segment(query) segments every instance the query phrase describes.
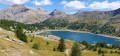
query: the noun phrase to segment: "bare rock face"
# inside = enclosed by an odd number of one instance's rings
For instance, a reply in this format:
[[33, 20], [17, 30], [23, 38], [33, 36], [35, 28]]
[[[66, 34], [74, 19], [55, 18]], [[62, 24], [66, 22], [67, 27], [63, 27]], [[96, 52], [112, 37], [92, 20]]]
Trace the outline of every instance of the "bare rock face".
[[40, 8], [31, 8], [24, 5], [12, 5], [12, 6], [3, 10], [0, 10], [0, 19], [14, 20], [15, 21], [27, 24], [31, 24], [44, 21], [45, 20], [49, 18], [50, 16], [49, 17], [49, 12], [48, 12], [45, 10], [39, 7]]
[[0, 18], [4, 18], [2, 19], [6, 18], [9, 18], [17, 14], [28, 11], [30, 10], [23, 5], [14, 5], [6, 9], [0, 11]]
[[52, 16], [56, 16], [65, 15], [65, 13], [63, 11], [56, 9], [54, 11], [49, 14]]

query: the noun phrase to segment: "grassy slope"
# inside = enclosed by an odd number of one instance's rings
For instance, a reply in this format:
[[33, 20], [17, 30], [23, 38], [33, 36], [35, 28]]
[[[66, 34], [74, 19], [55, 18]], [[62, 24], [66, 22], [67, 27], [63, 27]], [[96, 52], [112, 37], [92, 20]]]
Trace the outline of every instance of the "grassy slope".
[[21, 55], [22, 56], [22, 55], [27, 56], [34, 56], [30, 54], [32, 53], [30, 53], [31, 48], [29, 48], [29, 46], [25, 45], [27, 44], [22, 42], [22, 45], [18, 43], [12, 41], [6, 40], [6, 36], [9, 36], [11, 40], [12, 39], [15, 39], [19, 41], [21, 41], [17, 39], [15, 35], [12, 34], [7, 31], [3, 30], [4, 31], [0, 31], [0, 54], [1, 52], [0, 56], [17, 56]]
[[[14, 42], [9, 41], [5, 39], [4, 38], [6, 37], [1, 37], [3, 38], [0, 37], [0, 52], [0, 56], [65, 56], [65, 53], [63, 52], [53, 51], [53, 48], [58, 46], [59, 42], [58, 40], [48, 39], [49, 40], [42, 39], [45, 37], [43, 36], [34, 37], [34, 39], [32, 36], [28, 36], [28, 41], [30, 42], [27, 43], [23, 43], [22, 41], [23, 44], [22, 45]], [[87, 50], [88, 51], [84, 50], [83, 49], [82, 56], [100, 56], [102, 55], [98, 55], [98, 53], [94, 51], [90, 50], [91, 51]], [[120, 55], [113, 53], [115, 54], [111, 54], [109, 53], [111, 50], [114, 51], [117, 49], [104, 49], [104, 48], [101, 50], [106, 50], [108, 53], [104, 55], [109, 56], [118, 56]], [[40, 44], [40, 50], [36, 50], [32, 48], [33, 44], [37, 42], [41, 43]], [[18, 40], [14, 35], [10, 34], [9, 34], [6, 32], [0, 32], [0, 35], [1, 36], [1, 35], [7, 35], [5, 36], [9, 35], [11, 39], [12, 38]], [[70, 49], [73, 43], [73, 41], [67, 41], [67, 39], [65, 43], [68, 50], [69, 49]], [[31, 54], [30, 51], [32, 50], [34, 54]], [[33, 38], [33, 42], [31, 42], [29, 41]], [[51, 43], [48, 45], [46, 45], [47, 42]]]
[[[87, 51], [82, 53], [82, 56], [102, 56], [102, 54], [98, 54], [98, 52], [90, 50], [90, 52], [88, 49]], [[107, 51], [107, 55], [106, 53], [105, 56], [120, 56], [120, 55], [115, 53], [111, 54], [110, 52], [111, 50], [114, 51], [117, 49], [108, 49], [103, 48], [102, 50]], [[119, 50], [117, 50], [117, 51], [118, 51]]]
[[[51, 56], [49, 55], [56, 56], [64, 56], [66, 54], [63, 52], [53, 51], [54, 46], [56, 49], [59, 43], [59, 42], [60, 41], [51, 39], [47, 40], [43, 40], [42, 38], [38, 37], [33, 37], [35, 38], [31, 37], [28, 38], [29, 41], [33, 38], [33, 41], [34, 42], [30, 42], [28, 44], [32, 49], [33, 44], [39, 42], [40, 44], [40, 50], [36, 50], [36, 52], [37, 52], [44, 56]], [[73, 41], [66, 41], [67, 50], [68, 49], [70, 49], [73, 43]], [[48, 42], [49, 42], [49, 45], [45, 44]]]
[[[32, 49], [32, 45], [37, 42], [40, 42], [40, 46], [41, 50], [33, 50], [37, 52], [35, 53], [40, 53], [40, 55], [47, 56], [52, 56], [50, 55], [55, 56], [65, 56], [65, 53], [56, 51], [53, 51], [54, 46], [57, 47], [59, 42], [59, 41], [51, 39], [47, 40], [43, 40], [43, 39], [39, 37], [35, 37], [33, 41], [34, 42], [29, 42], [28, 44]], [[85, 51], [87, 50], [83, 50], [82, 55], [83, 56], [92, 56], [90, 55], [95, 56], [102, 56], [100, 55], [95, 51], [91, 50], [89, 50]], [[118, 56], [120, 55], [115, 53], [111, 54], [109, 52], [111, 51], [119, 51], [116, 49], [108, 49], [102, 48], [102, 50], [107, 51], [108, 53], [104, 55], [109, 56]], [[73, 43], [73, 41], [66, 41], [66, 43], [67, 49], [71, 49], [71, 47]], [[29, 37], [28, 39], [29, 41], [34, 37]], [[47, 42], [51, 43], [48, 45], [46, 45]]]

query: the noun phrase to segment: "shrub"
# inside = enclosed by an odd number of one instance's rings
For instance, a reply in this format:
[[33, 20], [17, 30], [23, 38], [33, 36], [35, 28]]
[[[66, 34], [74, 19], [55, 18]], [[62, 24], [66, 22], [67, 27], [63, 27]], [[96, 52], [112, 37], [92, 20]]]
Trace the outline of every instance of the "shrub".
[[109, 52], [112, 54], [115, 52], [111, 51]]
[[92, 50], [97, 51], [97, 48], [96, 47]]
[[54, 46], [53, 51], [56, 51], [56, 48]]
[[40, 48], [40, 43], [35, 43], [32, 48], [36, 49], [37, 50], [41, 49]]
[[49, 45], [51, 43], [47, 42], [46, 45]]
[[105, 56], [104, 52], [102, 55], [103, 56]]
[[8, 35], [6, 38], [10, 39], [10, 37]]
[[92, 47], [91, 46], [88, 42], [84, 40], [83, 42], [82, 40], [82, 44], [86, 46], [86, 48]]
[[105, 42], [98, 42], [94, 45], [97, 47], [105, 47], [106, 49], [107, 45]]
[[31, 39], [30, 42], [33, 42], [33, 39]]
[[114, 52], [117, 53], [117, 51]]

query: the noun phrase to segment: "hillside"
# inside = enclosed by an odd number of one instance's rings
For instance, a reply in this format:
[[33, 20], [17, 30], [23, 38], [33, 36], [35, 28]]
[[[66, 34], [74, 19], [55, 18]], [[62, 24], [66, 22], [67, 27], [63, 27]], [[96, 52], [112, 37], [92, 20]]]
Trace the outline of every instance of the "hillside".
[[[71, 47], [72, 47], [74, 41], [66, 40], [65, 41], [66, 48], [67, 48], [65, 52], [53, 51], [54, 47], [57, 48], [57, 47], [59, 43], [59, 41], [53, 38], [46, 37], [48, 36], [46, 35], [39, 36], [41, 35], [28, 36], [28, 43], [22, 42], [21, 40], [17, 39], [17, 38], [13, 32], [5, 30], [1, 28], [0, 29], [0, 43], [1, 41], [0, 48], [0, 56], [51, 56], [49, 55], [56, 56], [65, 56], [65, 55], [69, 56]], [[98, 54], [97, 51], [93, 51], [92, 49], [86, 48], [88, 49], [83, 49], [82, 52], [82, 56], [92, 56], [90, 55], [96, 56], [100, 56], [103, 54]], [[103, 48], [101, 49], [105, 51], [108, 52], [104, 54], [107, 56], [119, 56], [119, 53], [118, 55], [119, 51], [119, 50], [115, 48], [116, 49]], [[38, 50], [32, 48], [32, 45], [33, 47], [34, 43], [37, 43], [39, 42], [40, 44], [40, 49]], [[111, 55], [110, 51], [112, 51], [116, 53], [112, 53]], [[115, 52], [116, 50], [118, 53]], [[8, 35], [9, 37], [9, 38], [7, 37]], [[50, 44], [47, 44], [48, 43]]]
[[57, 16], [59, 15], [51, 17], [48, 19], [40, 23], [33, 24], [35, 25], [35, 26], [39, 28], [46, 29], [46, 28], [49, 29], [68, 29], [75, 30], [84, 31], [91, 32], [97, 34], [103, 34], [108, 35], [115, 36], [119, 37], [120, 36], [119, 32], [120, 34], [120, 27], [119, 23], [120, 25], [119, 21], [120, 17], [119, 18], [120, 14], [120, 12], [119, 14], [120, 9], [115, 9], [117, 10], [107, 11], [79, 11], [72, 15], [64, 15], [64, 14]]
[[[51, 39], [44, 37], [43, 39], [43, 36], [34, 37], [34, 38], [33, 42], [31, 42], [25, 43], [16, 38], [15, 34], [13, 32], [4, 30], [5, 29], [0, 28], [0, 43], [1, 41], [0, 48], [0, 56], [48, 56], [50, 55], [57, 56], [55, 55], [59, 56], [64, 55], [64, 53], [58, 52], [56, 52], [52, 51], [55, 45], [57, 48], [57, 45], [55, 44], [59, 44], [57, 43], [59, 42], [53, 39]], [[40, 42], [41, 44], [41, 50], [38, 51], [33, 49], [32, 46], [35, 42], [36, 44], [36, 42]], [[29, 42], [33, 37], [34, 36], [29, 36], [28, 38]], [[49, 42], [50, 42], [50, 45], [47, 46], [46, 43]], [[9, 38], [6, 37], [9, 36]], [[53, 43], [54, 45], [52, 45]]]
[[[120, 34], [120, 25], [119, 21], [120, 17], [119, 18], [120, 13], [120, 9], [113, 10], [109, 11], [81, 11], [81, 10], [72, 15], [69, 15], [58, 9], [56, 9], [52, 12], [50, 13], [43, 9], [39, 7], [40, 8], [34, 8], [28, 7], [24, 5], [12, 5], [12, 6], [2, 10], [0, 10], [0, 19], [11, 20], [16, 21], [21, 23], [25, 29], [28, 28], [30, 28], [26, 30], [30, 30], [33, 31], [33, 29], [46, 29], [44, 28], [51, 29], [59, 29], [61, 28], [74, 30], [85, 31], [94, 33], [99, 34], [97, 33], [102, 34], [103, 34], [115, 36], [119, 37], [120, 36], [119, 32]], [[9, 25], [10, 21], [8, 24], [6, 23], [3, 24], [7, 24], [5, 25], [2, 25], [1, 26], [2, 28], [5, 27], [4, 30], [5, 29], [10, 30], [9, 28], [13, 26], [15, 23], [10, 26], [7, 26], [8, 25]], [[28, 24], [27, 26], [29, 27], [24, 27], [24, 24]], [[14, 28], [16, 27], [13, 27], [13, 29]], [[107, 24], [107, 28], [106, 26]]]
[[0, 0], [0, 56], [120, 56], [120, 1], [116, 0], [68, 0]]
[[[35, 30], [35, 26], [34, 26], [30, 24], [25, 24], [13, 21], [9, 20], [0, 20], [0, 27], [7, 30], [12, 31], [14, 31], [16, 27], [16, 26], [21, 25], [22, 25], [23, 28], [29, 31], [34, 31]], [[7, 22], [7, 23], [6, 24], [6, 22]]]

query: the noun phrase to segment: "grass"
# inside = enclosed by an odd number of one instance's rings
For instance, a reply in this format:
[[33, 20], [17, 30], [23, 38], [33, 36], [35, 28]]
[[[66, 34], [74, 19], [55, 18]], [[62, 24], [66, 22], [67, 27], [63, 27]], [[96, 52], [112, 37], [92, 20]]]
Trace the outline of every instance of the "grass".
[[[0, 56], [9, 56], [7, 55], [11, 56], [15, 56], [19, 55], [24, 56], [66, 56], [64, 55], [69, 56], [64, 53], [66, 52], [53, 51], [54, 46], [57, 50], [57, 47], [59, 43], [59, 41], [58, 40], [50, 39], [42, 39], [46, 37], [42, 36], [34, 37], [32, 36], [28, 36], [28, 43], [21, 42], [24, 43], [22, 45], [17, 43], [6, 40], [2, 38], [0, 38]], [[99, 55], [97, 51], [89, 50], [85, 50], [87, 49], [83, 50], [82, 51], [82, 56], [102, 56], [102, 54]], [[104, 55], [107, 56], [120, 56], [119, 54], [115, 53], [111, 54], [110, 51], [120, 51], [120, 50], [116, 49], [110, 49], [102, 48], [103, 51], [107, 51], [108, 52]], [[18, 40], [16, 36], [14, 35], [9, 34], [4, 32], [0, 32], [0, 35], [5, 35], [4, 37], [5, 39], [7, 35], [8, 36], [11, 38], [16, 39]], [[67, 48], [67, 49], [71, 49], [72, 45], [73, 45], [74, 41], [69, 41], [65, 40], [65, 44]], [[40, 45], [40, 50], [36, 50], [31, 47], [35, 44], [33, 43], [38, 43], [39, 41]], [[32, 50], [34, 54], [31, 54], [30, 51]], [[33, 40], [31, 43], [31, 38]], [[47, 43], [47, 42], [49, 42], [48, 46]], [[13, 55], [14, 54], [16, 55]]]
[[[59, 43], [59, 41], [51, 39], [47, 40], [43, 40], [42, 38], [38, 37], [34, 37], [34, 39], [31, 35], [28, 39], [29, 43], [28, 41], [28, 45], [32, 48], [33, 44], [39, 42], [40, 44], [40, 50], [34, 50], [38, 53], [39, 53], [44, 56], [51, 56], [49, 55], [56, 56], [65, 56], [65, 53], [63, 52], [53, 51], [54, 46], [57, 50], [57, 47]], [[73, 41], [66, 41], [66, 44], [65, 42], [67, 49], [70, 49], [73, 43]], [[31, 39], [33, 39], [33, 42], [30, 42]], [[49, 45], [47, 45], [47, 42], [49, 42]]]
[[[98, 54], [98, 52], [97, 51], [87, 50], [86, 52], [82, 52], [82, 56], [102, 56], [102, 54]], [[120, 56], [120, 54], [115, 53], [111, 54], [110, 51], [120, 51], [117, 49], [110, 49], [102, 48], [103, 51], [107, 51], [108, 52], [104, 55], [107, 56]]]
[[[34, 37], [34, 38], [33, 42], [30, 42], [31, 38], [32, 40], [33, 38], [31, 35], [28, 39], [29, 43], [28, 41], [28, 45], [32, 48], [33, 44], [37, 42], [40, 42], [40, 50], [34, 50], [35, 52], [41, 54], [39, 55], [48, 56], [63, 56], [67, 55], [63, 52], [53, 51], [53, 48], [56, 47], [56, 49], [59, 43], [60, 42], [52, 39], [47, 40], [43, 40], [42, 37]], [[98, 54], [98, 52], [97, 51], [89, 50], [82, 50], [83, 52], [82, 51], [82, 56], [102, 56], [102, 54]], [[120, 56], [119, 54], [115, 53], [111, 54], [110, 51], [120, 51], [117, 49], [110, 49], [102, 48], [103, 51], [107, 51], [108, 52], [104, 55], [107, 56]], [[74, 42], [75, 41], [68, 41], [66, 40], [65, 42], [67, 49], [71, 49], [71, 47]], [[47, 45], [47, 42], [49, 42], [49, 45]]]

